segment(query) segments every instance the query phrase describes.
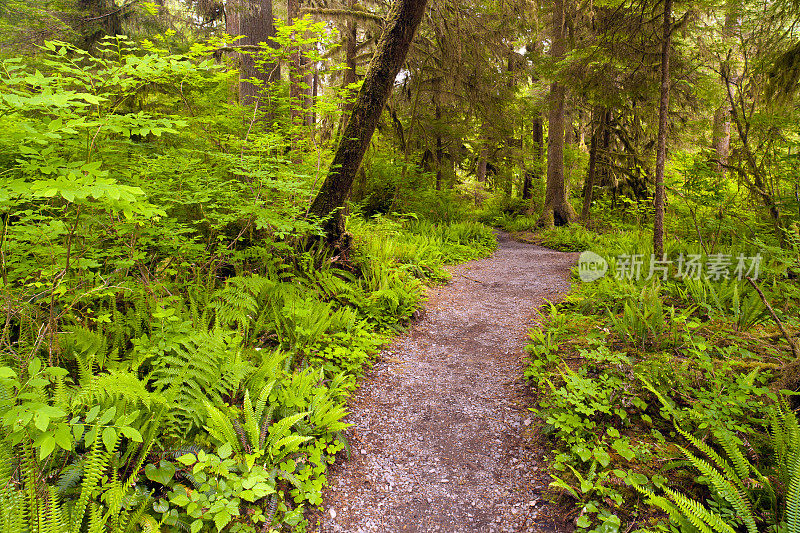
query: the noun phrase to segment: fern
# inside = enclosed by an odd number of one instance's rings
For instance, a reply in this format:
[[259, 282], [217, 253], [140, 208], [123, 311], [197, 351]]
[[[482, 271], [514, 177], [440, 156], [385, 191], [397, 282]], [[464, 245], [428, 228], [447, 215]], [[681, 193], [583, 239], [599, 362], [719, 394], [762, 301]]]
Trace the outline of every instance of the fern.
[[[715, 431], [714, 435], [727, 456], [723, 457], [710, 446], [675, 425], [677, 429], [696, 448], [705, 454], [716, 466], [695, 455], [683, 447], [679, 448], [688, 461], [701, 473], [713, 491], [729, 503], [749, 533], [757, 533], [756, 513], [770, 529], [780, 530], [785, 523], [787, 533], [800, 533], [800, 430], [796, 416], [787, 406], [785, 398], [781, 398], [771, 410], [770, 439], [778, 476], [766, 475], [745, 458], [733, 434], [723, 431]], [[673, 521], [685, 520], [700, 531], [711, 531], [717, 533], [731, 533], [736, 531], [716, 513], [708, 509], [701, 503], [691, 499], [676, 491], [666, 488], [664, 492], [672, 502], [641, 487], [634, 485], [640, 492], [647, 495], [650, 503], [668, 512]], [[745, 484], [751, 473], [758, 482], [758, 486], [766, 492], [769, 508], [765, 506], [760, 494]], [[680, 510], [677, 516], [672, 508], [673, 503]]]
[[679, 448], [684, 455], [711, 483], [716, 491], [732, 505], [737, 512], [740, 519], [744, 521], [749, 533], [758, 533], [755, 523], [752, 506], [745, 493], [738, 488], [735, 484], [739, 484], [742, 482], [737, 477], [735, 482], [731, 480], [704, 460], [697, 457], [684, 448], [679, 446]]
[[243, 450], [239, 439], [235, 431], [232, 421], [219, 410], [206, 400], [205, 405], [208, 416], [208, 425], [205, 427], [211, 436], [224, 444], [229, 444], [235, 452], [241, 453]]
[[[98, 434], [99, 424], [94, 425], [95, 438], [84, 464], [84, 475], [79, 498], [72, 512], [72, 532], [78, 533], [88, 506], [91, 513], [94, 507], [90, 507], [90, 500], [93, 496], [102, 476], [103, 472], [109, 463], [111, 454], [105, 451]], [[119, 439], [117, 436], [116, 440], [118, 443]]]
[[671, 497], [681, 511], [684, 518], [688, 520], [692, 525], [702, 532], [707, 533], [736, 533], [734, 529], [727, 524], [715, 513], [707, 509], [700, 503], [687, 497], [680, 493], [665, 487], [665, 492]]
[[198, 333], [181, 340], [180, 347], [162, 355], [154, 360], [155, 369], [151, 375], [154, 387], [172, 401], [174, 407], [168, 413], [163, 430], [164, 435], [183, 439], [194, 429], [202, 427], [205, 421], [204, 403], [208, 401], [213, 405], [221, 405], [225, 403], [225, 398], [235, 394], [244, 380], [253, 370], [253, 366], [242, 358], [241, 350], [238, 345], [239, 340], [232, 333], [214, 329], [211, 333]]

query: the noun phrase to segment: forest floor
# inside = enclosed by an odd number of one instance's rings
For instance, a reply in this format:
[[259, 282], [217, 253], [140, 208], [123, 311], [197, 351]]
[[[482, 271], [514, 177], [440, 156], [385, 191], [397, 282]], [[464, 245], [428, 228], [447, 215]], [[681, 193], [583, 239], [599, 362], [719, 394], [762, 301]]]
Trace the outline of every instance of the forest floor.
[[322, 509], [311, 519], [312, 529], [321, 533], [414, 532], [547, 532], [572, 530], [542, 495], [550, 480], [546, 470], [550, 452], [535, 444], [538, 432], [528, 407], [533, 404], [531, 386], [523, 381], [526, 334], [537, 318], [537, 308], [547, 300], [558, 300], [569, 288], [570, 269], [578, 256], [511, 240], [507, 233], [498, 234], [498, 249], [491, 257], [451, 267], [452, 282], [429, 290], [426, 314], [382, 352], [379, 359], [351, 399], [348, 435], [352, 458], [332, 467]]

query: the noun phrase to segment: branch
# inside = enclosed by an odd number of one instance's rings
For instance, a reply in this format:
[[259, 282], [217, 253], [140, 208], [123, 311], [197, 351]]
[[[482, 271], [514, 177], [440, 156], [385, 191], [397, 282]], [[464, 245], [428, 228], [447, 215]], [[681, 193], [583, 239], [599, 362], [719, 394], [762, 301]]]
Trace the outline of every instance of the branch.
[[131, 1], [123, 5], [117, 9], [113, 11], [99, 16], [88, 18], [82, 19], [86, 22], [89, 22], [113, 16], [137, 3], [140, 0], [131, 0]]
[[213, 49], [212, 53], [223, 52], [227, 52], [250, 51], [259, 51], [267, 48], [267, 46], [255, 45], [232, 45]]
[[365, 11], [345, 9], [311, 8], [303, 8], [299, 11], [304, 14], [309, 14], [321, 16], [326, 16], [336, 18], [346, 18], [378, 23], [378, 24], [383, 25], [386, 20], [381, 16]]
[[797, 364], [800, 360], [800, 350], [791, 337], [782, 322], [777, 316], [762, 291], [757, 285], [752, 278], [748, 276], [747, 281], [754, 287], [771, 316], [779, 328], [783, 336], [788, 343], [795, 359], [795, 360], [791, 365]]

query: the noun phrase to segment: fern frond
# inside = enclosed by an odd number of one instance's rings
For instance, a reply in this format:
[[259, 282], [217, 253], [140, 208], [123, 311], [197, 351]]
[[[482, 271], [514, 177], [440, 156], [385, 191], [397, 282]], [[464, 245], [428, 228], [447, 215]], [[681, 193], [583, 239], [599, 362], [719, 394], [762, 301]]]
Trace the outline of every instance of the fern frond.
[[110, 454], [105, 451], [101, 443], [101, 439], [98, 433], [99, 429], [99, 424], [95, 424], [94, 431], [97, 434], [86, 459], [84, 463], [84, 474], [79, 497], [72, 511], [72, 528], [73, 533], [78, 533], [91, 498], [100, 481], [102, 474], [110, 459]]
[[739, 443], [733, 434], [725, 430], [720, 429], [714, 432], [714, 435], [721, 446], [733, 467], [737, 478], [741, 480], [747, 479], [751, 471], [755, 468], [745, 457], [740, 448]]
[[734, 529], [725, 523], [719, 515], [707, 509], [700, 503], [685, 496], [678, 492], [665, 487], [665, 491], [681, 510], [683, 515], [692, 525], [703, 533], [737, 533]]
[[207, 400], [205, 404], [208, 416], [208, 420], [209, 424], [206, 428], [211, 436], [224, 444], [230, 444], [234, 451], [241, 453], [242, 449], [241, 445], [231, 420], [209, 402]]
[[247, 442], [250, 447], [258, 446], [259, 436], [259, 421], [255, 410], [250, 399], [250, 395], [248, 390], [245, 390], [243, 409], [242, 407], [244, 418], [244, 430], [247, 436]]
[[786, 512], [787, 528], [788, 533], [800, 533], [800, 454], [796, 453], [790, 465], [790, 480], [786, 497]]
[[726, 500], [730, 503], [737, 512], [740, 519], [744, 521], [749, 533], [758, 533], [755, 523], [752, 509], [752, 505], [746, 494], [737, 487], [718, 470], [702, 459], [695, 456], [683, 447], [677, 446], [684, 455], [711, 483], [715, 490]]
[[[742, 456], [742, 460], [746, 463], [744, 467], [744, 475], [739, 474], [738, 469], [734, 469], [729, 462], [722, 457], [712, 448], [704, 442], [684, 430], [675, 424], [676, 430], [682, 435], [696, 448], [702, 452], [714, 462], [718, 468], [722, 470], [727, 478], [735, 483], [738, 489], [743, 492], [745, 491], [743, 480], [749, 473], [750, 468], [748, 462]], [[729, 434], [720, 433], [716, 438], [723, 438], [730, 437]], [[741, 455], [741, 453], [737, 448], [737, 452]]]

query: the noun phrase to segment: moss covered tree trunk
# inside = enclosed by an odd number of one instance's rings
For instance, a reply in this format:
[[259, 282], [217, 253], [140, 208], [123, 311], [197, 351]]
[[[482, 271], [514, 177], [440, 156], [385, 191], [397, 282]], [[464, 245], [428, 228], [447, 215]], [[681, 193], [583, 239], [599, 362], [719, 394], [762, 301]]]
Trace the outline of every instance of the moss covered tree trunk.
[[[556, 80], [551, 84], [550, 97], [550, 108], [548, 112], [548, 148], [547, 157], [548, 161], [545, 199], [542, 214], [537, 225], [545, 227], [552, 227], [556, 225], [567, 225], [578, 216], [568, 200], [568, 190], [564, 168], [565, 120], [566, 87]], [[564, 0], [554, 0], [553, 5], [553, 32], [551, 54], [555, 60], [561, 60], [564, 56], [566, 51], [565, 18]]]
[[[581, 219], [585, 222], [589, 221], [590, 217], [590, 210], [593, 197], [593, 190], [596, 179], [598, 137], [602, 134], [601, 130], [602, 126], [599, 128], [595, 127], [596, 120], [593, 120], [591, 125], [593, 125], [590, 143], [588, 171], [584, 186], [583, 195], [583, 201], [581, 215]], [[596, 109], [593, 116], [596, 119], [600, 113]]]
[[344, 239], [344, 220], [342, 209], [349, 194], [354, 180], [383, 109], [390, 94], [396, 77], [400, 70], [424, 12], [427, 0], [395, 0], [387, 18], [386, 28], [378, 44], [376, 52], [368, 67], [363, 84], [358, 94], [345, 130], [340, 140], [327, 176], [309, 211], [311, 215], [325, 219], [324, 228], [328, 244], [345, 251], [349, 244]]
[[[226, 6], [226, 31], [232, 35], [244, 35], [242, 39], [236, 42], [237, 45], [258, 45], [264, 42], [274, 47], [271, 38], [275, 36], [273, 16], [272, 0], [230, 0]], [[257, 70], [254, 52], [238, 54], [240, 65], [240, 78], [238, 91], [239, 95], [239, 102], [243, 105], [254, 105], [258, 100], [259, 87], [247, 80], [253, 79], [260, 80], [262, 87], [281, 78], [278, 64], [269, 64]]]
[[659, 126], [657, 144], [654, 204], [655, 209], [654, 220], [654, 234], [653, 238], [654, 252], [657, 257], [661, 257], [664, 252], [664, 241], [665, 191], [664, 178], [667, 150], [666, 144], [667, 138], [670, 85], [669, 71], [671, 35], [672, 0], [664, 0], [663, 27], [663, 36], [661, 58], [661, 78], [659, 112]]

